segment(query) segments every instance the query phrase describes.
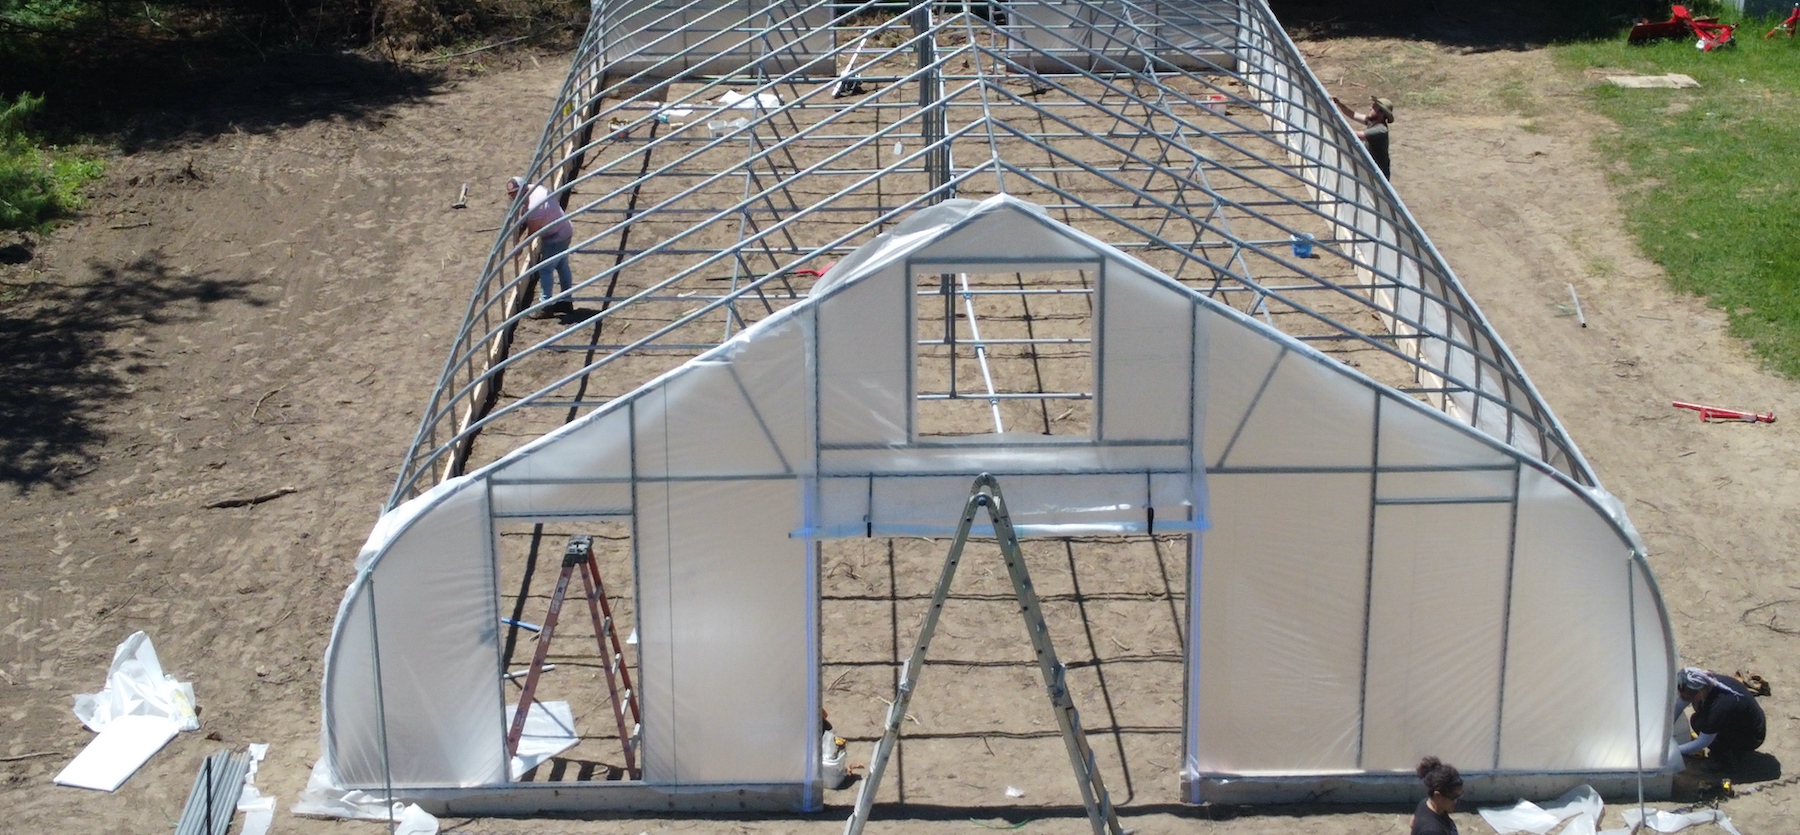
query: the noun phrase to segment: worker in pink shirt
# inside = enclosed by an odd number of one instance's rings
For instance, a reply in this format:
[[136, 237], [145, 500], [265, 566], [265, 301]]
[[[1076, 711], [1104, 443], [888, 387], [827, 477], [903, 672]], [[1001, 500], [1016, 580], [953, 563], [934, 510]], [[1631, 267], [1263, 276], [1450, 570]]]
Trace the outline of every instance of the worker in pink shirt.
[[[574, 312], [572, 301], [566, 298], [550, 303], [553, 294], [553, 273], [560, 278], [562, 294], [568, 294], [572, 287], [572, 273], [568, 260], [567, 251], [573, 236], [573, 228], [560, 205], [542, 185], [533, 185], [528, 192], [521, 234], [538, 236], [541, 255], [532, 268], [540, 286], [540, 306], [530, 314], [532, 318], [547, 319]], [[521, 177], [511, 177], [506, 185], [509, 198], [516, 199], [525, 182]]]

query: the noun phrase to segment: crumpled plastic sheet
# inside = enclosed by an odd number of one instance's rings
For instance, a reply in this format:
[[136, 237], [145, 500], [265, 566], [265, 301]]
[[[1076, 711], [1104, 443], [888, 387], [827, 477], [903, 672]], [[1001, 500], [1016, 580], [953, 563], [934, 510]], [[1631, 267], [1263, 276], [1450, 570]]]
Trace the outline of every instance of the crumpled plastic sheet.
[[1478, 813], [1500, 835], [1525, 832], [1534, 835], [1545, 835], [1568, 819], [1575, 818], [1563, 831], [1563, 835], [1594, 835], [1598, 822], [1604, 811], [1604, 802], [1591, 786], [1584, 784], [1573, 789], [1544, 807], [1522, 799], [1512, 807], [1480, 809]]
[[415, 804], [389, 803], [381, 796], [358, 790], [346, 791], [336, 786], [325, 760], [321, 758], [315, 764], [307, 784], [290, 810], [292, 814], [305, 817], [385, 821], [393, 820], [395, 835], [436, 835], [440, 829], [438, 819]]
[[1714, 823], [1731, 835], [1741, 835], [1722, 810], [1714, 809], [1699, 810], [1683, 813], [1660, 810], [1650, 810], [1646, 819], [1640, 816], [1640, 811], [1636, 808], [1630, 808], [1623, 812], [1627, 828], [1619, 832], [1626, 832], [1636, 828], [1640, 820], [1647, 824], [1648, 828], [1660, 833], [1674, 833], [1691, 826], [1709, 823]]
[[118, 645], [101, 692], [75, 696], [73, 712], [84, 725], [99, 734], [53, 780], [60, 785], [114, 792], [179, 732], [198, 729], [192, 686], [165, 674], [149, 637], [140, 630]]
[[237, 806], [237, 810], [245, 813], [245, 821], [240, 835], [266, 835], [271, 828], [275, 806], [274, 798], [261, 793], [254, 783], [255, 776], [270, 747], [268, 743], [253, 743], [248, 746], [250, 762]]
[[290, 808], [292, 814], [305, 817], [387, 821], [393, 813], [385, 797], [359, 790], [345, 790], [337, 785], [325, 760], [322, 758], [316, 762], [306, 785]]
[[724, 107], [736, 109], [765, 109], [779, 106], [781, 102], [780, 97], [771, 92], [764, 92], [758, 93], [753, 96], [739, 93], [734, 90], [727, 90], [717, 100], [717, 104]]
[[132, 633], [117, 647], [104, 684], [99, 693], [76, 695], [74, 705], [74, 714], [89, 729], [101, 733], [117, 716], [142, 715], [172, 719], [181, 731], [192, 731], [199, 727], [191, 683], [180, 682], [164, 673], [152, 642], [143, 631]]
[[[538, 702], [534, 700], [533, 706], [527, 715], [522, 734], [510, 765], [512, 779], [517, 780], [526, 772], [579, 743], [579, 735], [575, 727], [571, 706], [565, 701]], [[505, 720], [509, 729], [515, 717], [517, 705], [507, 705]]]
[[436, 835], [439, 831], [439, 823], [437, 819], [416, 805], [407, 805], [403, 807], [399, 803], [395, 803], [396, 819], [394, 835]]

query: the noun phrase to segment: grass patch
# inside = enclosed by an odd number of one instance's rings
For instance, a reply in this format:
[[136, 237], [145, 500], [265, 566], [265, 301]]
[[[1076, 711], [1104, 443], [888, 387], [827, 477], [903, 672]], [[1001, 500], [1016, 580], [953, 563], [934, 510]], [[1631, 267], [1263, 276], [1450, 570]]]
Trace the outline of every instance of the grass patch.
[[45, 146], [28, 130], [30, 117], [43, 105], [42, 97], [21, 95], [10, 102], [0, 96], [0, 229], [43, 230], [56, 220], [70, 216], [82, 205], [81, 186], [101, 175], [104, 165], [98, 160], [52, 146]]
[[1588, 94], [1591, 104], [1620, 128], [1600, 141], [1631, 228], [1646, 253], [1665, 268], [1675, 288], [1700, 295], [1728, 314], [1732, 333], [1747, 340], [1762, 358], [1785, 375], [1800, 377], [1800, 237], [1795, 228], [1800, 215], [1800, 39], [1761, 39], [1777, 19], [1750, 20], [1737, 29], [1738, 46], [1709, 53], [1699, 52], [1691, 39], [1628, 47], [1622, 33], [1614, 40], [1559, 45], [1554, 52], [1563, 66], [1582, 73], [1598, 67], [1649, 74], [1683, 73], [1701, 82], [1701, 89], [1623, 89], [1597, 81]]

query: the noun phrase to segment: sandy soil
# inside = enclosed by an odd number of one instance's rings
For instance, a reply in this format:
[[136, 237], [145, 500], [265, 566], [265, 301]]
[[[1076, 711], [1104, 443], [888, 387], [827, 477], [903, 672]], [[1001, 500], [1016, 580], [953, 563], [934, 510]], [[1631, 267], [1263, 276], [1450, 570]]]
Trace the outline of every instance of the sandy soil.
[[[275, 744], [260, 785], [290, 803], [317, 754], [319, 662], [354, 553], [384, 499], [504, 207], [499, 181], [526, 161], [563, 72], [560, 60], [520, 58], [517, 68], [465, 79], [358, 116], [203, 136], [115, 158], [86, 218], [41, 241], [32, 262], [4, 267], [5, 281], [40, 280], [27, 299], [0, 310], [0, 345], [8, 348], [0, 472], [14, 492], [0, 515], [8, 540], [0, 554], [0, 767], [11, 829], [35, 832], [166, 832], [179, 814], [199, 759], [222, 745]], [[1787, 630], [1800, 622], [1800, 571], [1791, 566], [1800, 479], [1785, 465], [1800, 447], [1786, 426], [1704, 425], [1667, 405], [1679, 398], [1794, 415], [1800, 386], [1763, 372], [1702, 302], [1673, 295], [1626, 235], [1592, 139], [1610, 126], [1578, 109], [1579, 77], [1557, 71], [1541, 51], [1459, 52], [1428, 44], [1345, 39], [1304, 44], [1324, 80], [1346, 98], [1376, 91], [1400, 100], [1394, 152], [1397, 187], [1646, 536], [1686, 661], [1728, 670], [1750, 667], [1773, 680], [1768, 751], [1790, 761], [1800, 720], [1789, 692], [1800, 673]], [[1029, 671], [946, 675], [937, 702], [1026, 739], [995, 742], [995, 759], [954, 770], [920, 746], [911, 771], [939, 779], [919, 786], [919, 814], [876, 828], [970, 832], [969, 807], [989, 821], [1034, 819], [1025, 832], [1084, 832], [1056, 739], [1031, 736]], [[98, 687], [113, 645], [136, 628], [151, 633], [169, 670], [196, 684], [205, 728], [179, 738], [113, 795], [54, 787], [49, 779], [91, 737], [69, 713], [71, 695]], [[1113, 715], [1147, 733], [1097, 750], [1109, 769], [1123, 750], [1133, 765], [1126, 825], [1148, 834], [1202, 828], [1235, 833], [1403, 833], [1402, 809], [1188, 809], [1175, 806], [1167, 693], [1124, 694]], [[1145, 544], [1108, 572], [1043, 575], [1045, 591], [1116, 595], [1082, 616], [1131, 625], [1111, 634], [1156, 660], [1174, 639], [1161, 578], [1169, 554]], [[822, 816], [731, 821], [445, 821], [452, 832], [840, 831], [847, 792]], [[857, 595], [895, 594], [876, 554], [847, 549], [832, 564], [845, 620], [908, 616], [859, 612]], [[1727, 804], [1744, 833], [1794, 831], [1786, 787]], [[305, 821], [281, 814], [276, 832], [375, 831], [373, 825]], [[1562, 313], [1569, 282], [1578, 289], [1589, 327]], [[207, 507], [286, 488], [296, 491], [249, 507]], [[473, 184], [469, 210], [448, 208], [463, 181]], [[1475, 816], [1463, 815], [1464, 832], [1488, 831]], [[1023, 801], [1003, 797], [1007, 784], [1027, 789]], [[968, 589], [987, 592], [993, 577], [974, 577]], [[1126, 779], [1107, 773], [1123, 800]]]

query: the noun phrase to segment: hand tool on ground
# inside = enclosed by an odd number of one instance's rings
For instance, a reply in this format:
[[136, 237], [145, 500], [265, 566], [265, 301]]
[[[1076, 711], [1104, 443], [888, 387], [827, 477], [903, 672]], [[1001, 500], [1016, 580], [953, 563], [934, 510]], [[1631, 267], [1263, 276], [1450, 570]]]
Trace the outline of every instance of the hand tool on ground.
[[862, 57], [866, 40], [869, 35], [865, 33], [856, 42], [851, 52], [845, 69], [839, 76], [837, 85], [833, 93], [833, 98], [841, 98], [863, 94], [865, 90], [860, 79], [854, 74], [857, 61]]
[[1677, 408], [1693, 410], [1699, 413], [1700, 419], [1704, 422], [1709, 422], [1714, 420], [1756, 423], [1774, 423], [1776, 419], [1774, 412], [1761, 413], [1729, 409], [1673, 400], [1672, 405]]

